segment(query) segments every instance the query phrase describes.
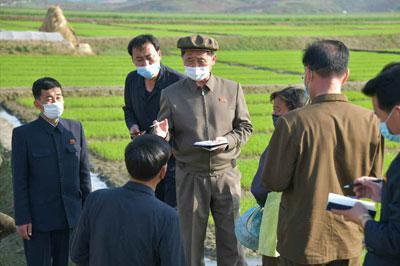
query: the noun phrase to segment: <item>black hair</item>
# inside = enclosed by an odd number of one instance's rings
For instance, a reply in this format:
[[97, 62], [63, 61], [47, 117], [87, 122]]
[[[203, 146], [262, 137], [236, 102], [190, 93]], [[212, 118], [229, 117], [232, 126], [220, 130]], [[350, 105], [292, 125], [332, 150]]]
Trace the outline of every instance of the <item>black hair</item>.
[[169, 159], [171, 155], [171, 149], [168, 143], [163, 139], [155, 135], [149, 134], [144, 135], [136, 137], [133, 141], [128, 144], [125, 150], [125, 161], [126, 167], [130, 176], [136, 179], [143, 181], [148, 181], [154, 178], [160, 171], [162, 167], [166, 164]]
[[35, 81], [32, 86], [32, 93], [35, 99], [39, 99], [41, 95], [41, 91], [43, 90], [47, 90], [52, 89], [58, 87], [62, 90], [61, 84], [56, 80], [54, 78], [48, 77], [44, 77]]
[[288, 87], [284, 89], [279, 91], [273, 92], [270, 96], [270, 100], [271, 102], [276, 98], [278, 97], [284, 101], [289, 110], [293, 110], [297, 108], [305, 106], [308, 102], [309, 101], [308, 97], [307, 97], [304, 89], [302, 89], [294, 87]]
[[349, 51], [345, 44], [339, 41], [335, 40], [320, 40], [313, 43], [306, 48], [304, 52], [302, 61], [304, 66], [309, 67], [311, 71], [315, 71], [319, 75], [323, 77], [327, 77], [333, 74], [341, 76], [347, 71], [349, 56]]
[[148, 34], [142, 34], [144, 35], [139, 35], [132, 39], [129, 43], [127, 49], [130, 56], [132, 56], [132, 50], [136, 48], [141, 48], [144, 44], [149, 43], [151, 43], [154, 47], [156, 51], [159, 51], [160, 49], [160, 44], [157, 38], [152, 35]]
[[394, 62], [385, 66], [377, 76], [367, 82], [361, 91], [366, 95], [372, 97], [373, 95], [377, 97], [379, 107], [383, 110], [389, 113], [394, 107], [396, 105], [400, 104], [400, 62]]

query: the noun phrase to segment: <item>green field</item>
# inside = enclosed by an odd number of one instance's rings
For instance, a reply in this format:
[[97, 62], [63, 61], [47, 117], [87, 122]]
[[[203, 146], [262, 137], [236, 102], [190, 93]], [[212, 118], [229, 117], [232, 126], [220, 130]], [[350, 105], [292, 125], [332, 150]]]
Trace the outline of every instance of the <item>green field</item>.
[[87, 37], [123, 37], [131, 35], [136, 35], [145, 32], [161, 37], [167, 36], [172, 37], [180, 36], [198, 33], [217, 36], [265, 37], [288, 36], [309, 36], [313, 37], [318, 36], [359, 36], [380, 35], [397, 34], [400, 30], [400, 25], [382, 25], [364, 24], [342, 25], [335, 27], [328, 25], [319, 25], [315, 26], [305, 25], [280, 25], [279, 27], [272, 25], [236, 25], [215, 24], [209, 25], [168, 24], [114, 24], [110, 25], [74, 22], [71, 25], [78, 36]]
[[[9, 87], [29, 87], [36, 78], [42, 76], [51, 76], [57, 79], [65, 86], [123, 86], [126, 74], [134, 69], [129, 56], [113, 56], [109, 55], [93, 56], [49, 55], [0, 55], [0, 66], [1, 70], [0, 83], [0, 88]], [[216, 55], [221, 62], [216, 64], [213, 73], [224, 78], [235, 80], [245, 85], [302, 84], [301, 76], [303, 69], [301, 62], [301, 51], [221, 51]], [[352, 52], [350, 58], [350, 81], [364, 81], [376, 75], [383, 66], [390, 62], [400, 61], [400, 54], [382, 54], [362, 52]], [[177, 55], [163, 56], [163, 63], [183, 73], [182, 59]]]

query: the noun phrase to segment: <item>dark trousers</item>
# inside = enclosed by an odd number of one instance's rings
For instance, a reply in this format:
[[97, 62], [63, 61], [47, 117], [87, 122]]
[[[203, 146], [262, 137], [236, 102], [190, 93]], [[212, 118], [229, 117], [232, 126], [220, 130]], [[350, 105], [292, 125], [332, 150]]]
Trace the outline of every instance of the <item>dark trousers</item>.
[[174, 208], [176, 208], [177, 204], [176, 195], [175, 172], [175, 158], [172, 156], [168, 162], [168, 166], [166, 175], [164, 179], [157, 186], [155, 192], [156, 197], [170, 206]]
[[[360, 257], [355, 257], [357, 258], [353, 258], [347, 259], [337, 260], [321, 264], [313, 264], [311, 265], [314, 266], [360, 266], [361, 264]], [[291, 261], [281, 256], [280, 258], [279, 256], [279, 266], [303, 266], [310, 265], [312, 264], [299, 264]]]
[[41, 232], [33, 231], [32, 235], [30, 240], [24, 240], [24, 244], [25, 254], [28, 266], [67, 266], [69, 257], [69, 247], [70, 233], [73, 230], [68, 229], [64, 230], [58, 230], [47, 232]]
[[279, 264], [279, 257], [275, 257], [265, 256], [263, 254], [262, 259], [262, 266], [278, 266]]

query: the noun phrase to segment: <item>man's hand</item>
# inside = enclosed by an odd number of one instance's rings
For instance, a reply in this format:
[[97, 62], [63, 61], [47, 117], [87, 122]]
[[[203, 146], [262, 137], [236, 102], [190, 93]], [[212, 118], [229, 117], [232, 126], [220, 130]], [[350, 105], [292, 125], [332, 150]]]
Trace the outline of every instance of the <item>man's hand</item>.
[[30, 223], [26, 224], [25, 224], [17, 226], [17, 231], [18, 235], [22, 237], [22, 239], [29, 240], [32, 235], [32, 224]]
[[[214, 152], [219, 153], [223, 152], [224, 151], [225, 151], [228, 146], [228, 144], [227, 144], [225, 145], [224, 145], [215, 150], [214, 151]], [[214, 140], [217, 141], [223, 141], [227, 142], [227, 139], [224, 137], [218, 137]]]
[[376, 202], [380, 202], [381, 200], [382, 183], [376, 183], [371, 181], [377, 179], [374, 177], [370, 177], [364, 176], [357, 178], [354, 182], [355, 186], [354, 186], [353, 190], [355, 193], [357, 198], [367, 198], [371, 199]]
[[365, 222], [365, 218], [368, 214], [368, 211], [365, 206], [358, 202], [354, 205], [354, 207], [353, 208], [345, 210], [334, 209], [330, 210], [335, 214], [339, 215], [343, 215], [344, 217], [347, 221], [351, 221], [360, 225], [364, 227], [366, 220]]
[[140, 132], [139, 127], [137, 124], [134, 124], [130, 129], [130, 133], [132, 137], [135, 136], [139, 135]]
[[168, 123], [168, 119], [166, 117], [163, 121], [159, 122], [156, 120], [153, 121], [153, 125], [152, 125], [154, 128], [154, 134], [159, 136], [165, 139], [167, 136], [169, 129]]

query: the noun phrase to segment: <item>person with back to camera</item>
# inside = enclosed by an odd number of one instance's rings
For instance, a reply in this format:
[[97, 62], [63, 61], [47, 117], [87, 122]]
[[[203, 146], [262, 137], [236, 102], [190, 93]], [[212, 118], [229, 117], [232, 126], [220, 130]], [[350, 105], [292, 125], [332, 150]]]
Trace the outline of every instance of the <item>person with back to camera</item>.
[[148, 266], [184, 266], [185, 262], [182, 243], [179, 228], [179, 222], [178, 215], [175, 209], [156, 198], [154, 192], [157, 185], [165, 177], [167, 170], [167, 163], [171, 155], [171, 149], [168, 143], [159, 137], [151, 134], [136, 137], [125, 149], [125, 162], [127, 170], [131, 178], [123, 187], [98, 190], [92, 193], [87, 200], [77, 227], [71, 250], [71, 260], [79, 265], [108, 266], [125, 266], [129, 265]]
[[262, 175], [263, 183], [268, 190], [282, 192], [282, 197], [280, 202], [277, 235], [277, 250], [280, 254], [279, 265], [359, 265], [362, 248], [362, 233], [357, 225], [325, 210], [329, 192], [343, 194], [343, 185], [353, 182], [356, 176], [368, 175], [380, 177], [383, 157], [381, 138], [378, 118], [368, 109], [349, 103], [345, 95], [341, 93], [342, 87], [348, 79], [350, 73], [348, 67], [349, 50], [342, 42], [335, 40], [320, 40], [309, 45], [304, 52], [303, 61], [305, 76], [304, 81], [306, 89], [310, 93], [311, 105], [292, 111], [278, 119], [275, 129], [270, 141]]

